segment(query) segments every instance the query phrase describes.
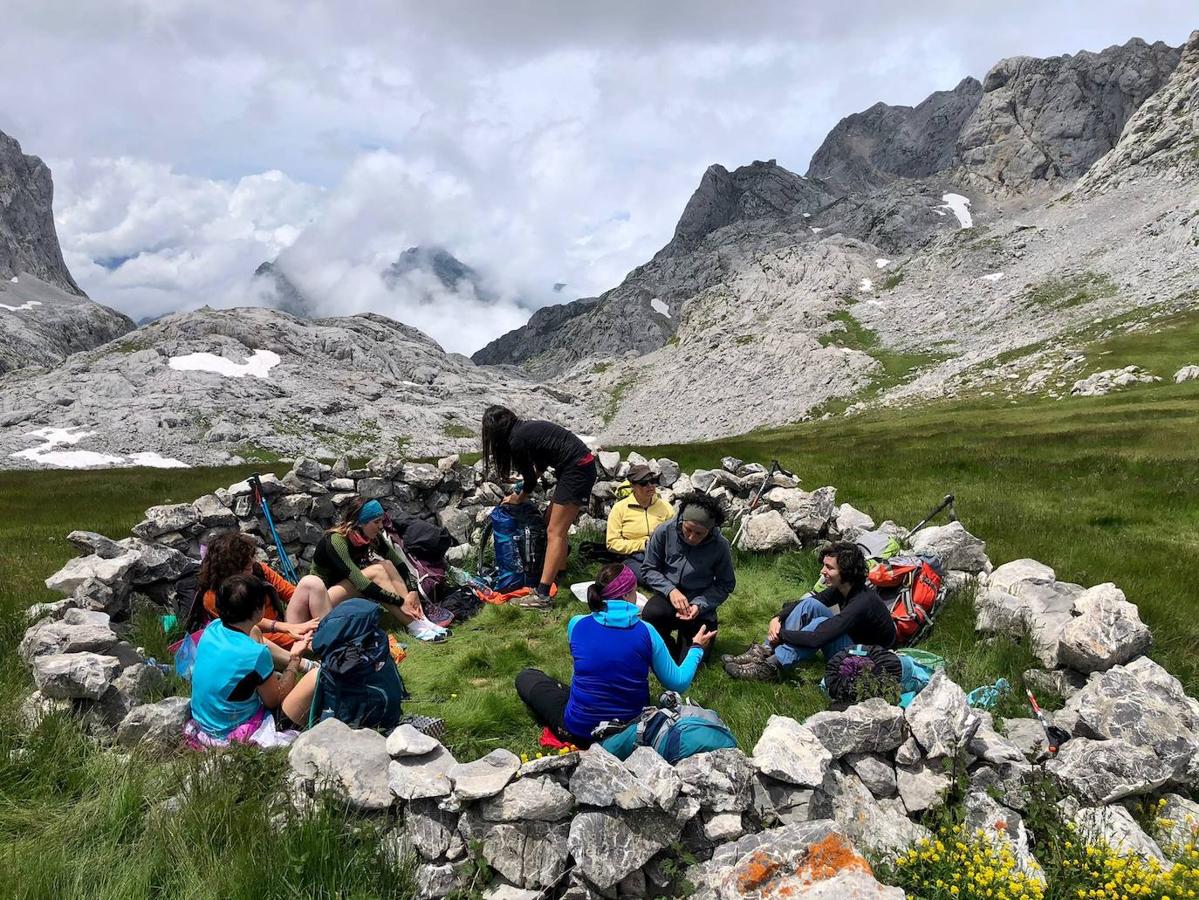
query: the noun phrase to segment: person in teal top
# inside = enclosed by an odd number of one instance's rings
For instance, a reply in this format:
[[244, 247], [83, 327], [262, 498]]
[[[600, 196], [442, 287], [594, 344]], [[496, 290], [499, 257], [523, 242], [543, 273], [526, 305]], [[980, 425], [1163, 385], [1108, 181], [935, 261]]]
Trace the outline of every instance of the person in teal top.
[[539, 722], [561, 739], [582, 747], [591, 743], [593, 729], [602, 722], [627, 722], [637, 717], [649, 703], [649, 675], [651, 670], [667, 690], [684, 691], [689, 688], [702, 659], [716, 632], [700, 627], [681, 663], [676, 663], [658, 632], [640, 620], [636, 603], [636, 577], [628, 566], [618, 563], [605, 566], [587, 592], [591, 614], [572, 617], [566, 630], [574, 666], [574, 676], [569, 688], [537, 669], [526, 669], [516, 677], [517, 692]]
[[319, 669], [314, 666], [302, 677], [303, 653], [309, 648], [310, 636], [301, 637], [289, 650], [289, 660], [282, 672], [275, 673], [271, 654], [256, 623], [261, 619], [272, 589], [268, 583], [254, 576], [237, 575], [225, 580], [217, 591], [217, 610], [220, 617], [205, 628], [197, 647], [192, 679], [191, 716], [208, 737], [223, 738], [267, 709], [279, 710], [293, 723], [306, 724]]

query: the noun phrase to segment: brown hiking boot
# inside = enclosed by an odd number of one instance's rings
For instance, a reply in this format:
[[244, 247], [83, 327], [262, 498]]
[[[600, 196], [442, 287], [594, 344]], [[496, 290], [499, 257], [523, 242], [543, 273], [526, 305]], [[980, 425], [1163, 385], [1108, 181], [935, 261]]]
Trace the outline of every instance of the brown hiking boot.
[[724, 667], [726, 672], [736, 680], [775, 681], [781, 680], [783, 671], [782, 667], [772, 653], [770, 655], [763, 657], [750, 659], [742, 662], [727, 662]]
[[722, 663], [741, 663], [756, 659], [762, 659], [771, 654], [771, 650], [761, 643], [752, 643], [744, 653], [737, 655], [726, 654], [721, 657]]

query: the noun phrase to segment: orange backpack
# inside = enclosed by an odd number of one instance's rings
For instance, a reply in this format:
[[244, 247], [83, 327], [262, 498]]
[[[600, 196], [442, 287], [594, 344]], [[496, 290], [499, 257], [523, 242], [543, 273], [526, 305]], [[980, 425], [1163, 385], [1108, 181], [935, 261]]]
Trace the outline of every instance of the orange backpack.
[[925, 556], [895, 556], [880, 562], [869, 572], [868, 579], [889, 606], [896, 630], [896, 646], [912, 645], [925, 637], [946, 596], [943, 567], [938, 558]]

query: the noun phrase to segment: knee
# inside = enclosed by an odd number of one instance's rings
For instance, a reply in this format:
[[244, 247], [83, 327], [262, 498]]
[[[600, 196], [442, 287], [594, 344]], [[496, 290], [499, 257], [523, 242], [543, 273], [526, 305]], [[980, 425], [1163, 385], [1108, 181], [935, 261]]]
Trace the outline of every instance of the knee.
[[528, 695], [531, 687], [543, 674], [541, 671], [533, 668], [526, 668], [517, 674], [515, 681], [515, 687], [518, 694], [524, 699]]
[[297, 585], [297, 589], [304, 588], [314, 593], [321, 594], [327, 593], [327, 589], [323, 581], [319, 576], [313, 575], [306, 575], [300, 579]]

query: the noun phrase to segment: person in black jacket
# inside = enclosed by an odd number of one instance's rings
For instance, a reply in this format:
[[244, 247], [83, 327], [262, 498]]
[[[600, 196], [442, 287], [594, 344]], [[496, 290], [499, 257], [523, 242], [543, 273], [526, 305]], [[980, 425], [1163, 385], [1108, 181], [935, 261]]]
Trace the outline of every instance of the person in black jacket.
[[[827, 588], [816, 595], [810, 594], [785, 606], [778, 616], [771, 620], [765, 643], [752, 645], [743, 655], [724, 658], [726, 672], [735, 678], [747, 680], [778, 680], [787, 668], [820, 652], [829, 660], [837, 652], [857, 644], [892, 648], [896, 639], [895, 626], [887, 607], [873, 587], [868, 584], [865, 557], [856, 545], [848, 542], [835, 542], [821, 549], [822, 568], [821, 577]], [[841, 612], [835, 613], [828, 607], [837, 604]]]
[[566, 561], [569, 529], [584, 507], [588, 505], [597, 476], [594, 454], [579, 437], [557, 424], [540, 420], [522, 421], [507, 407], [492, 405], [485, 410], [482, 421], [482, 453], [485, 464], [492, 468], [500, 480], [508, 478], [513, 471], [518, 471], [523, 479], [519, 489], [501, 501], [506, 504], [521, 504], [530, 498], [544, 472], [552, 467], [557, 479], [551, 505], [547, 513], [547, 542], [545, 558], [537, 589], [533, 595], [512, 601], [524, 607], [545, 609], [550, 606], [551, 589]]

